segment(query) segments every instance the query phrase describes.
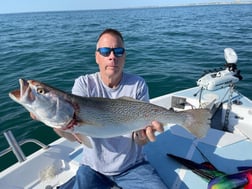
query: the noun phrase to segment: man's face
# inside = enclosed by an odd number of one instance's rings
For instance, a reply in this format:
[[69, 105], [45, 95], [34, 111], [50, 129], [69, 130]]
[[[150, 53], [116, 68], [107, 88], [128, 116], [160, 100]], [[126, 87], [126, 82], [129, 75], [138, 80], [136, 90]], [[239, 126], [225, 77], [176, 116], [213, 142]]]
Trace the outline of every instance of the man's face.
[[[114, 52], [112, 51], [108, 56], [104, 56], [100, 54], [100, 53], [96, 51], [96, 61], [99, 66], [100, 72], [102, 77], [110, 78], [117, 77], [121, 76], [125, 62], [125, 51], [123, 55], [119, 57], [115, 56]], [[109, 34], [106, 34], [102, 35], [97, 44], [97, 49], [100, 48], [104, 47], [113, 48], [124, 47], [124, 45], [120, 37], [113, 35]]]

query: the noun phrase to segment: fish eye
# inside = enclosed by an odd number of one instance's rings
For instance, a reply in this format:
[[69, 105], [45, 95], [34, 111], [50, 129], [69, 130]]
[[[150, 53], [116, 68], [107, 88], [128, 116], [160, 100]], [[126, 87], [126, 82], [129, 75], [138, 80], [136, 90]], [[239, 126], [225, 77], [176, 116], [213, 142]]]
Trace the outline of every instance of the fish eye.
[[45, 94], [45, 89], [40, 87], [38, 88], [37, 89], [37, 93], [41, 94]]

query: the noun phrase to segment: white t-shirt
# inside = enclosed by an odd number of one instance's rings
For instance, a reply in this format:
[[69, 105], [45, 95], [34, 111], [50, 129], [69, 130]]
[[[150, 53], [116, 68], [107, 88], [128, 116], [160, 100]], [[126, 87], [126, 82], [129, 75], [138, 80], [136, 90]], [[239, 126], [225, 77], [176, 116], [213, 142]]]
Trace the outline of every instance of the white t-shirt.
[[[109, 138], [105, 139], [99, 138], [93, 138], [89, 137], [91, 143], [94, 148], [89, 148], [84, 145], [84, 154], [82, 163], [89, 166], [93, 169], [105, 175], [115, 175], [119, 174], [133, 166], [138, 163], [144, 160], [144, 156], [143, 154], [142, 147], [136, 144], [132, 139], [132, 133], [117, 137]], [[135, 75], [124, 73], [122, 79], [119, 84], [116, 88], [110, 88], [103, 83], [100, 76], [99, 71], [97, 73], [81, 76], [75, 80], [74, 87], [73, 85], [72, 93], [76, 95], [90, 97], [96, 97], [113, 98], [111, 99], [119, 98], [124, 96], [129, 97], [136, 99], [145, 101], [149, 101], [149, 97], [148, 88], [146, 83], [143, 78]]]

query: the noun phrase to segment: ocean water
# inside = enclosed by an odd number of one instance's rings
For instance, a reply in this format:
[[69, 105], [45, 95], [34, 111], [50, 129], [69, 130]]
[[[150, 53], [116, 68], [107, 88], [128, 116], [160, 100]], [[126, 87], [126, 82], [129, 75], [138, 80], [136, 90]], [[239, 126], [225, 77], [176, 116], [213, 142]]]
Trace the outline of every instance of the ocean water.
[[[124, 36], [126, 44], [127, 56], [125, 71], [140, 75], [145, 78], [149, 86], [150, 96], [154, 97], [185, 88], [196, 86], [197, 79], [202, 75], [203, 71], [221, 67], [225, 64], [223, 50], [227, 47], [232, 47], [238, 54], [238, 66], [244, 79], [237, 84], [238, 90], [246, 96], [252, 99], [252, 5], [222, 5], [217, 6], [202, 6], [134, 9], [56, 12], [10, 14], [0, 14], [0, 92], [0, 151], [9, 147], [2, 133], [7, 130], [12, 130], [18, 141], [28, 138], [35, 138], [47, 144], [58, 138], [51, 128], [31, 119], [27, 111], [8, 97], [9, 92], [19, 87], [18, 78], [35, 79], [41, 81], [66, 91], [70, 92], [75, 78], [81, 75], [98, 71], [94, 56], [95, 46], [98, 34], [105, 28], [115, 28], [121, 31]], [[16, 161], [11, 153], [0, 159], [0, 170]], [[34, 145], [26, 144], [24, 149], [26, 156], [38, 148]]]

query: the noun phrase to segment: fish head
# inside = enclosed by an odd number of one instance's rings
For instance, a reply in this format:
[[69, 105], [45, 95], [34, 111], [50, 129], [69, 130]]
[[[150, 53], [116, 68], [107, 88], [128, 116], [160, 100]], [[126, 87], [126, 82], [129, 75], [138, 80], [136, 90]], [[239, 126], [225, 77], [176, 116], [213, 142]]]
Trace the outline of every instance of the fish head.
[[9, 95], [11, 99], [20, 104], [36, 117], [36, 119], [40, 121], [49, 126], [56, 128], [64, 128], [68, 126], [72, 121], [74, 117], [75, 111], [74, 105], [72, 104], [70, 96], [66, 93], [37, 81], [33, 80], [29, 80], [19, 79], [20, 89], [10, 92]]

